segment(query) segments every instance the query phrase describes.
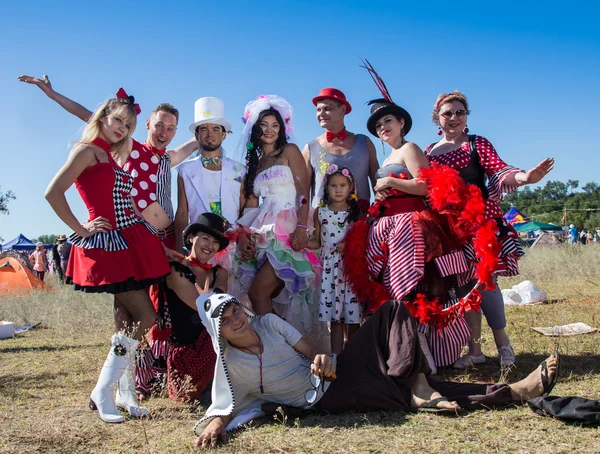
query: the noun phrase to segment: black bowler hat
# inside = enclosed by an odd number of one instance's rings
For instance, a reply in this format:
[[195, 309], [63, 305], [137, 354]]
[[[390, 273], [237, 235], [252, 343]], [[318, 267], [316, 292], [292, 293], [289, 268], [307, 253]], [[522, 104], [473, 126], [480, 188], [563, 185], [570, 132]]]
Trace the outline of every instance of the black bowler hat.
[[412, 119], [409, 113], [403, 108], [394, 103], [382, 98], [370, 101], [367, 105], [371, 105], [371, 115], [367, 121], [367, 128], [371, 134], [377, 137], [376, 126], [377, 121], [384, 116], [390, 114], [398, 118], [403, 118], [405, 123], [402, 134], [407, 135], [412, 126]]
[[219, 251], [224, 249], [228, 246], [229, 241], [225, 236], [225, 221], [220, 215], [208, 212], [199, 215], [196, 221], [188, 225], [183, 232], [183, 243], [188, 250], [191, 249], [192, 244], [188, 237], [199, 232], [203, 232], [212, 236], [218, 240], [220, 244]]

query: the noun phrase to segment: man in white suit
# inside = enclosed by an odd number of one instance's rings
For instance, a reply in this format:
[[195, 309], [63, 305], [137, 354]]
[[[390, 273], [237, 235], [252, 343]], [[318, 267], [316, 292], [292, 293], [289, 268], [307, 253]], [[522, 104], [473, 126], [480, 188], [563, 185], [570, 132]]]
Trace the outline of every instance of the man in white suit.
[[189, 223], [197, 219], [198, 215], [207, 212], [211, 212], [220, 215], [234, 227], [239, 216], [240, 188], [246, 168], [240, 163], [224, 156], [221, 145], [231, 127], [230, 123], [224, 118], [224, 104], [221, 99], [210, 97], [204, 97], [195, 102], [195, 121], [190, 127], [200, 145], [200, 156], [185, 162], [178, 167], [178, 206], [175, 218], [175, 235], [178, 251], [182, 251], [182, 232]]

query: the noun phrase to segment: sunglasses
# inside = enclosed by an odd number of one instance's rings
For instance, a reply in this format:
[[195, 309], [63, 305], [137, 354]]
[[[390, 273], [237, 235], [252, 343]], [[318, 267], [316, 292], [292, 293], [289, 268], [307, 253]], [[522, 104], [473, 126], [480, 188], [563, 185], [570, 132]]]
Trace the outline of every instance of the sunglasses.
[[318, 390], [320, 386], [323, 393], [324, 391], [324, 386], [325, 380], [316, 375], [311, 374], [309, 378], [310, 383], [312, 387], [312, 389], [307, 390], [304, 396], [305, 400], [308, 404], [313, 404], [316, 400], [318, 396]]
[[456, 118], [461, 118], [465, 117], [468, 113], [466, 110], [462, 109], [454, 111], [449, 110], [439, 113], [441, 114], [439, 115], [447, 119], [451, 119], [454, 116], [458, 117]]

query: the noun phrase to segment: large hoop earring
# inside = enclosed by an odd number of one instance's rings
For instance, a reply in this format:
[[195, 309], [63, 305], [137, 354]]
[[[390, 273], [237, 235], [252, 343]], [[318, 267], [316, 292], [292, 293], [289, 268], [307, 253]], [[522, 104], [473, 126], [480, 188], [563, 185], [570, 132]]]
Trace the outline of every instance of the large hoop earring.
[[469, 129], [467, 125], [466, 125], [463, 131], [466, 135], [467, 134], [469, 133]]

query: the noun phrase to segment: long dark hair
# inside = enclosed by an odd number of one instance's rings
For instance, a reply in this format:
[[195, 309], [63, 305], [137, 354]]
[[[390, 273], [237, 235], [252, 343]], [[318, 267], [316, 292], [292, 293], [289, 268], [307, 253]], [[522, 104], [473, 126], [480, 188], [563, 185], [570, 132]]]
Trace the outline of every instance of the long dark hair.
[[[328, 184], [331, 177], [338, 175], [345, 177], [353, 187], [349, 194], [347, 200], [350, 206], [347, 221], [352, 222], [357, 221], [361, 213], [356, 192], [356, 186], [354, 178], [352, 174], [348, 168], [342, 166], [338, 166], [337, 170], [331, 173], [326, 173], [324, 180], [323, 195], [322, 204], [326, 206], [330, 203], [330, 197], [328, 191]], [[347, 171], [347, 175], [343, 175], [345, 170]]]
[[275, 146], [279, 150], [274, 157], [279, 158], [283, 152], [284, 146], [288, 143], [286, 137], [285, 124], [280, 113], [276, 109], [270, 108], [261, 112], [252, 128], [250, 138], [247, 147], [246, 162], [247, 170], [244, 189], [244, 193], [247, 198], [253, 195], [253, 191], [254, 183], [257, 172], [260, 157], [262, 154], [262, 143], [261, 138], [263, 133], [260, 125], [265, 116], [274, 116], [280, 127], [279, 134]]

